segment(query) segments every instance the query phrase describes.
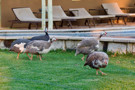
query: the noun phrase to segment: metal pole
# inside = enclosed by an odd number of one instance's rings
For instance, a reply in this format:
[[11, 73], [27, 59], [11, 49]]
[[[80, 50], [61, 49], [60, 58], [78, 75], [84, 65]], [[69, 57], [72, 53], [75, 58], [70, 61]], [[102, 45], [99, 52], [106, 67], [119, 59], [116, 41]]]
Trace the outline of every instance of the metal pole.
[[1, 27], [1, 21], [2, 23], [1, 16], [2, 18], [1, 12], [1, 8], [2, 10], [1, 5], [1, 0], [0, 1], [0, 29]]
[[52, 5], [52, 0], [48, 0], [48, 30], [52, 30], [53, 28], [53, 18]]
[[42, 30], [45, 30], [46, 26], [46, 0], [42, 0]]

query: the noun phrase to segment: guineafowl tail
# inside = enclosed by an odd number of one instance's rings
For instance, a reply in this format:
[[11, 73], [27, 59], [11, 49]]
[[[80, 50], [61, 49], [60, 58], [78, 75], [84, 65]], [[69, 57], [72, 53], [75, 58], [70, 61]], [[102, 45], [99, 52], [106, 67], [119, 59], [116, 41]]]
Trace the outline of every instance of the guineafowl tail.
[[76, 52], [75, 55], [76, 56], [80, 53]]
[[84, 66], [88, 65], [89, 64], [85, 63]]
[[13, 51], [13, 47], [11, 46], [9, 49], [9, 51]]
[[12, 49], [9, 49], [9, 51], [12, 51]]
[[77, 53], [75, 53], [75, 56], [77, 56]]

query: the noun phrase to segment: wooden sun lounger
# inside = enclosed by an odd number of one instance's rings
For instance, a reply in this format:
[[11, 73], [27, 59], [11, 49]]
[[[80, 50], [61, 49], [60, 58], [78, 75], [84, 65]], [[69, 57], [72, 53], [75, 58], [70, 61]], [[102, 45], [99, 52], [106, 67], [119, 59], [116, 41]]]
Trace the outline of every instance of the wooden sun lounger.
[[[15, 20], [11, 20], [11, 28], [12, 28], [14, 23], [29, 23], [28, 28], [29, 29], [31, 29], [31, 25], [34, 24], [36, 24], [36, 30], [38, 28], [38, 24], [42, 22], [41, 18], [38, 18], [35, 16], [30, 8], [12, 8], [12, 10], [15, 16]], [[60, 19], [56, 19], [55, 18], [54, 23], [55, 21], [62, 21]], [[54, 24], [55, 26], [55, 28], [57, 28], [55, 23]], [[48, 19], [46, 19], [46, 22], [48, 22]]]
[[[111, 19], [116, 17], [113, 15], [96, 15], [94, 16], [89, 13], [85, 8], [70, 8], [69, 11], [71, 11], [75, 16], [84, 17], [86, 18], [86, 20], [85, 24], [88, 23], [88, 26], [90, 21], [89, 20], [93, 20], [93, 23], [95, 27], [95, 20], [102, 19], [108, 19], [111, 23], [112, 26], [113, 24]], [[75, 10], [76, 10], [76, 11], [75, 12]], [[78, 11], [78, 12], [77, 13], [77, 11]], [[93, 19], [91, 19], [91, 18], [92, 18]]]
[[124, 13], [120, 8], [117, 3], [103, 3], [102, 6], [105, 10], [108, 15], [115, 15], [117, 18], [117, 23], [119, 19], [122, 18], [124, 22], [125, 26], [126, 24], [125, 18], [130, 17], [135, 17], [135, 13]]

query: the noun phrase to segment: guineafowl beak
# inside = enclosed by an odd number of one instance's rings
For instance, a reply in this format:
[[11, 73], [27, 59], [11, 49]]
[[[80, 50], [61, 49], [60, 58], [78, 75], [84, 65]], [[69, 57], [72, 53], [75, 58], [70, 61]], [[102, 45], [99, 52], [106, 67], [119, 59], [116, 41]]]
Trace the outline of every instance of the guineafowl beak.
[[105, 35], [107, 35], [107, 32], [105, 32]]
[[104, 61], [105, 64], [108, 64], [107, 61]]
[[57, 39], [53, 40], [55, 41], [59, 40]]
[[107, 33], [108, 32], [103, 31], [103, 35], [105, 35], [106, 37]]

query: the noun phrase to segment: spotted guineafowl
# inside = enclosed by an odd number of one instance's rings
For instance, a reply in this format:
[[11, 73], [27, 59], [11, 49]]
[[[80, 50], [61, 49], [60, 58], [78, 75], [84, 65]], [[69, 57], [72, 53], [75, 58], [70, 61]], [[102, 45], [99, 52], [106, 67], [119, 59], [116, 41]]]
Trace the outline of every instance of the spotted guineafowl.
[[97, 38], [94, 38], [84, 39], [77, 44], [75, 56], [79, 54], [83, 54], [82, 60], [84, 60], [85, 55], [87, 55], [92, 52], [98, 50], [99, 46], [99, 39], [103, 36], [107, 34], [106, 32], [102, 32]]
[[108, 75], [104, 73], [99, 69], [101, 68], [105, 68], [108, 64], [109, 58], [107, 54], [103, 52], [100, 52], [96, 51], [91, 53], [87, 56], [86, 61], [84, 65], [84, 66], [89, 65], [91, 68], [96, 69], [96, 73], [98, 76], [98, 71], [100, 71], [102, 75]]
[[33, 54], [39, 55], [40, 60], [42, 60], [41, 55], [41, 54], [45, 54], [49, 52], [50, 51], [50, 47], [53, 41], [57, 41], [56, 40], [55, 38], [51, 38], [53, 39], [48, 41], [40, 40], [36, 40], [29, 42], [26, 48], [25, 52], [26, 54], [31, 53], [31, 57], [28, 56], [31, 61], [33, 58]]

